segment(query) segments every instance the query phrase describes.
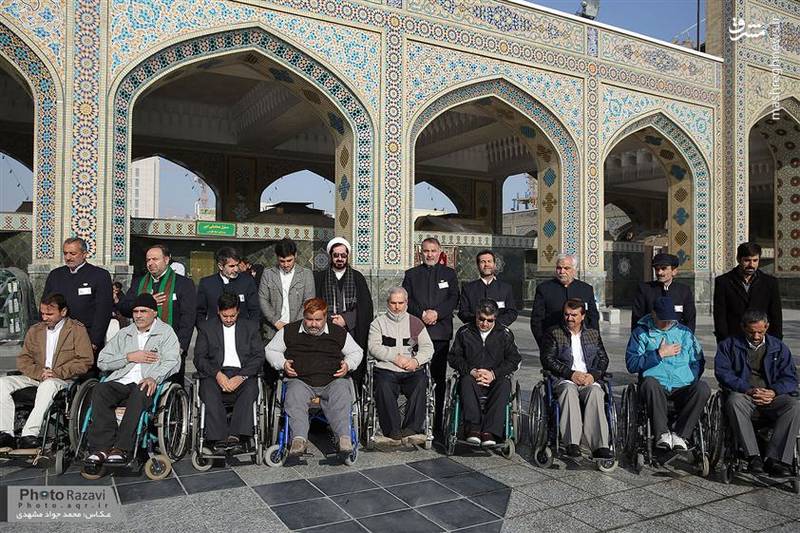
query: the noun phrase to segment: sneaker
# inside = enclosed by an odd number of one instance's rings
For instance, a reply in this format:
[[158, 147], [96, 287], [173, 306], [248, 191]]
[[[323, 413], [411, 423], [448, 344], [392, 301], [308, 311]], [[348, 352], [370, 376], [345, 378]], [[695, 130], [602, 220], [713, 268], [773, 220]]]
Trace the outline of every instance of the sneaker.
[[305, 438], [299, 437], [295, 437], [292, 439], [291, 446], [289, 452], [289, 456], [298, 457], [306, 453], [307, 449], [307, 442]]
[[41, 447], [42, 441], [38, 436], [32, 435], [22, 436], [19, 441], [18, 449], [33, 449]]
[[788, 477], [790, 474], [790, 467], [779, 461], [777, 461], [769, 457], [764, 464], [764, 471], [773, 477]]
[[14, 448], [16, 440], [12, 434], [5, 432], [0, 432], [0, 448]]
[[671, 436], [672, 440], [672, 446], [673, 450], [680, 451], [688, 451], [688, 446], [686, 442], [682, 437], [678, 435], [673, 433]]
[[592, 454], [593, 458], [598, 459], [614, 459], [614, 455], [609, 448], [605, 447], [601, 447], [596, 450], [594, 450]]
[[470, 444], [476, 445], [480, 445], [481, 443], [481, 437], [480, 432], [475, 431], [471, 431], [467, 437], [466, 442]]
[[581, 453], [580, 446], [576, 444], [567, 444], [565, 453], [568, 457], [577, 458], [581, 457]]
[[659, 448], [669, 450], [673, 448], [672, 433], [666, 432], [661, 435], [656, 443], [656, 447]]
[[338, 440], [339, 450], [340, 453], [349, 453], [353, 451], [353, 446], [350, 435], [341, 435]]
[[480, 434], [481, 446], [485, 447], [494, 446], [497, 444], [497, 440], [493, 434], [485, 432]]
[[753, 455], [748, 458], [748, 471], [753, 474], [764, 473], [764, 465], [762, 459], [759, 455]]

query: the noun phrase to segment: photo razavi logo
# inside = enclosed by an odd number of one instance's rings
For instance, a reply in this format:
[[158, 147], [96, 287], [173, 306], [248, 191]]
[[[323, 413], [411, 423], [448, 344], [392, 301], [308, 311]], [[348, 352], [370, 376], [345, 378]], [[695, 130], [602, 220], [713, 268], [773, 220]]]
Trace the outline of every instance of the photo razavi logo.
[[38, 522], [79, 522], [116, 521], [123, 517], [122, 510], [112, 487], [94, 487], [68, 486], [43, 488], [35, 486], [9, 486], [8, 491], [8, 521], [33, 523]]

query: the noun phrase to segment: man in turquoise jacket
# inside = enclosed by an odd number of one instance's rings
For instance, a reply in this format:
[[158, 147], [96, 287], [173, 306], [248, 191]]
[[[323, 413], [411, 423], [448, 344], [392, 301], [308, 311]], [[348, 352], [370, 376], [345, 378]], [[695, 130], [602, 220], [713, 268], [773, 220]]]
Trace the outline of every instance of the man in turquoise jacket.
[[[654, 433], [657, 437], [656, 447], [682, 451], [689, 449], [685, 439], [690, 437], [701, 415], [711, 393], [709, 385], [701, 380], [705, 362], [701, 346], [692, 331], [678, 322], [671, 297], [657, 298], [652, 312], [639, 320], [631, 335], [626, 352], [626, 365], [629, 372], [640, 374], [640, 397], [645, 402]], [[671, 432], [668, 423], [667, 400], [672, 400], [678, 410], [678, 414]]]

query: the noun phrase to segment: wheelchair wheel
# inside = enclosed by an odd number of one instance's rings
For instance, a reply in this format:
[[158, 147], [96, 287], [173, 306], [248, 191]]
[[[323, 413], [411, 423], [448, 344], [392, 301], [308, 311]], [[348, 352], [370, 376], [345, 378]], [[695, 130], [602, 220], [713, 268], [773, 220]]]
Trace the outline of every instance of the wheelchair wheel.
[[622, 444], [622, 450], [625, 455], [634, 459], [637, 446], [637, 438], [639, 431], [639, 422], [637, 392], [635, 385], [631, 384], [624, 389], [622, 398], [621, 417], [619, 424], [620, 441]]
[[702, 455], [702, 457], [698, 459], [697, 467], [698, 469], [698, 473], [701, 477], [706, 478], [709, 476], [711, 470], [710, 465], [709, 459], [706, 455]]
[[511, 439], [507, 439], [504, 446], [501, 450], [501, 455], [506, 459], [512, 459], [516, 453], [514, 440]]
[[344, 464], [350, 466], [356, 463], [358, 455], [360, 420], [360, 402], [356, 401], [353, 405], [351, 413], [351, 435], [352, 451], [344, 457]]
[[48, 470], [50, 474], [57, 475], [62, 475], [66, 467], [67, 460], [65, 451], [64, 449], [60, 449], [55, 452], [53, 457], [52, 464], [50, 464]]
[[282, 450], [279, 444], [274, 444], [265, 450], [264, 455], [264, 462], [270, 467], [276, 467], [283, 466], [288, 456], [288, 448], [284, 447]]
[[189, 421], [189, 400], [187, 392], [178, 384], [171, 384], [167, 390], [161, 397], [159, 401], [158, 417], [156, 423], [159, 448], [172, 462], [180, 460], [186, 453], [188, 447]]
[[645, 463], [645, 459], [644, 454], [640, 453], [637, 453], [635, 458], [634, 469], [637, 474], [640, 474], [644, 468]]
[[166, 478], [172, 470], [171, 462], [168, 456], [164, 454], [158, 454], [151, 457], [146, 461], [144, 466], [145, 474], [150, 480], [161, 480]]
[[204, 457], [212, 454], [211, 450], [205, 447], [202, 450], [202, 454], [195, 450], [192, 453], [191, 458], [191, 462], [194, 468], [199, 471], [203, 472], [207, 471], [212, 468], [213, 464], [213, 460], [206, 457]]
[[708, 450], [710, 466], [713, 469], [719, 462], [723, 458], [727, 431], [724, 416], [723, 406], [724, 398], [718, 390], [710, 399], [708, 416], [703, 416], [703, 421], [706, 425], [706, 445]]
[[278, 437], [281, 429], [282, 413], [282, 407], [280, 404], [280, 393], [282, 384], [279, 381], [274, 391], [272, 397], [271, 404], [269, 430], [270, 435], [269, 445], [276, 444], [278, 441]]
[[507, 440], [522, 441], [522, 429], [520, 424], [521, 412], [521, 390], [518, 380], [515, 384], [514, 392], [511, 405], [511, 434], [507, 436]]
[[529, 421], [528, 438], [535, 458], [547, 445], [548, 431], [548, 416], [545, 385], [545, 381], [541, 381], [535, 385], [531, 395], [528, 417]]
[[597, 460], [596, 464], [598, 469], [602, 472], [611, 472], [615, 470], [618, 465], [618, 461], [615, 459], [604, 459], [600, 460]]
[[538, 467], [546, 469], [551, 467], [554, 460], [554, 456], [552, 451], [549, 446], [544, 446], [543, 448], [535, 449], [532, 455], [534, 462]]
[[735, 476], [735, 467], [731, 464], [724, 464], [720, 471], [720, 479], [722, 483], [726, 484], [730, 484]]
[[80, 472], [81, 477], [87, 480], [93, 481], [101, 478], [105, 475], [106, 471], [105, 466], [101, 465], [84, 465]]
[[444, 440], [445, 450], [446, 456], [452, 456], [455, 452], [458, 435], [457, 421], [455, 419], [455, 398], [457, 382], [455, 378], [451, 377], [447, 383], [447, 389], [444, 400], [442, 423], [442, 433]]
[[68, 429], [69, 435], [70, 445], [75, 454], [77, 454], [82, 428], [86, 413], [91, 405], [91, 394], [92, 388], [99, 382], [94, 377], [83, 382], [78, 388], [74, 396], [70, 405]]

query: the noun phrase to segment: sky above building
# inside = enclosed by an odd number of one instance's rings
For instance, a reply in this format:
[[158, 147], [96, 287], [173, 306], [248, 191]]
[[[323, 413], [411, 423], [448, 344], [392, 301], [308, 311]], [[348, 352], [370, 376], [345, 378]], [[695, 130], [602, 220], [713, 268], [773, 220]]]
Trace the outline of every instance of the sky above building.
[[[668, 42], [688, 40], [694, 40], [698, 0], [601, 0], [597, 21]], [[193, 184], [193, 174], [174, 164], [162, 162], [161, 199], [161, 216], [183, 216], [193, 214], [200, 189]], [[308, 187], [309, 182], [319, 183], [320, 178], [300, 171], [290, 179], [284, 179], [275, 187], [270, 187], [262, 197], [262, 201], [313, 201], [316, 207], [329, 211], [333, 210], [333, 188], [325, 186]], [[8, 157], [0, 159], [0, 211], [14, 211], [23, 200], [30, 199], [32, 191], [32, 171]], [[429, 186], [422, 185], [415, 188], [416, 197], [415, 208], [448, 210], [453, 204], [439, 191]], [[512, 207], [513, 198], [526, 195], [527, 183], [524, 179], [509, 180], [503, 195], [503, 211], [509, 211]], [[530, 3], [573, 14], [580, 9], [580, 0], [538, 0]], [[700, 18], [705, 19], [706, 0], [700, 0]], [[700, 41], [705, 41], [705, 23], [701, 21]]]

